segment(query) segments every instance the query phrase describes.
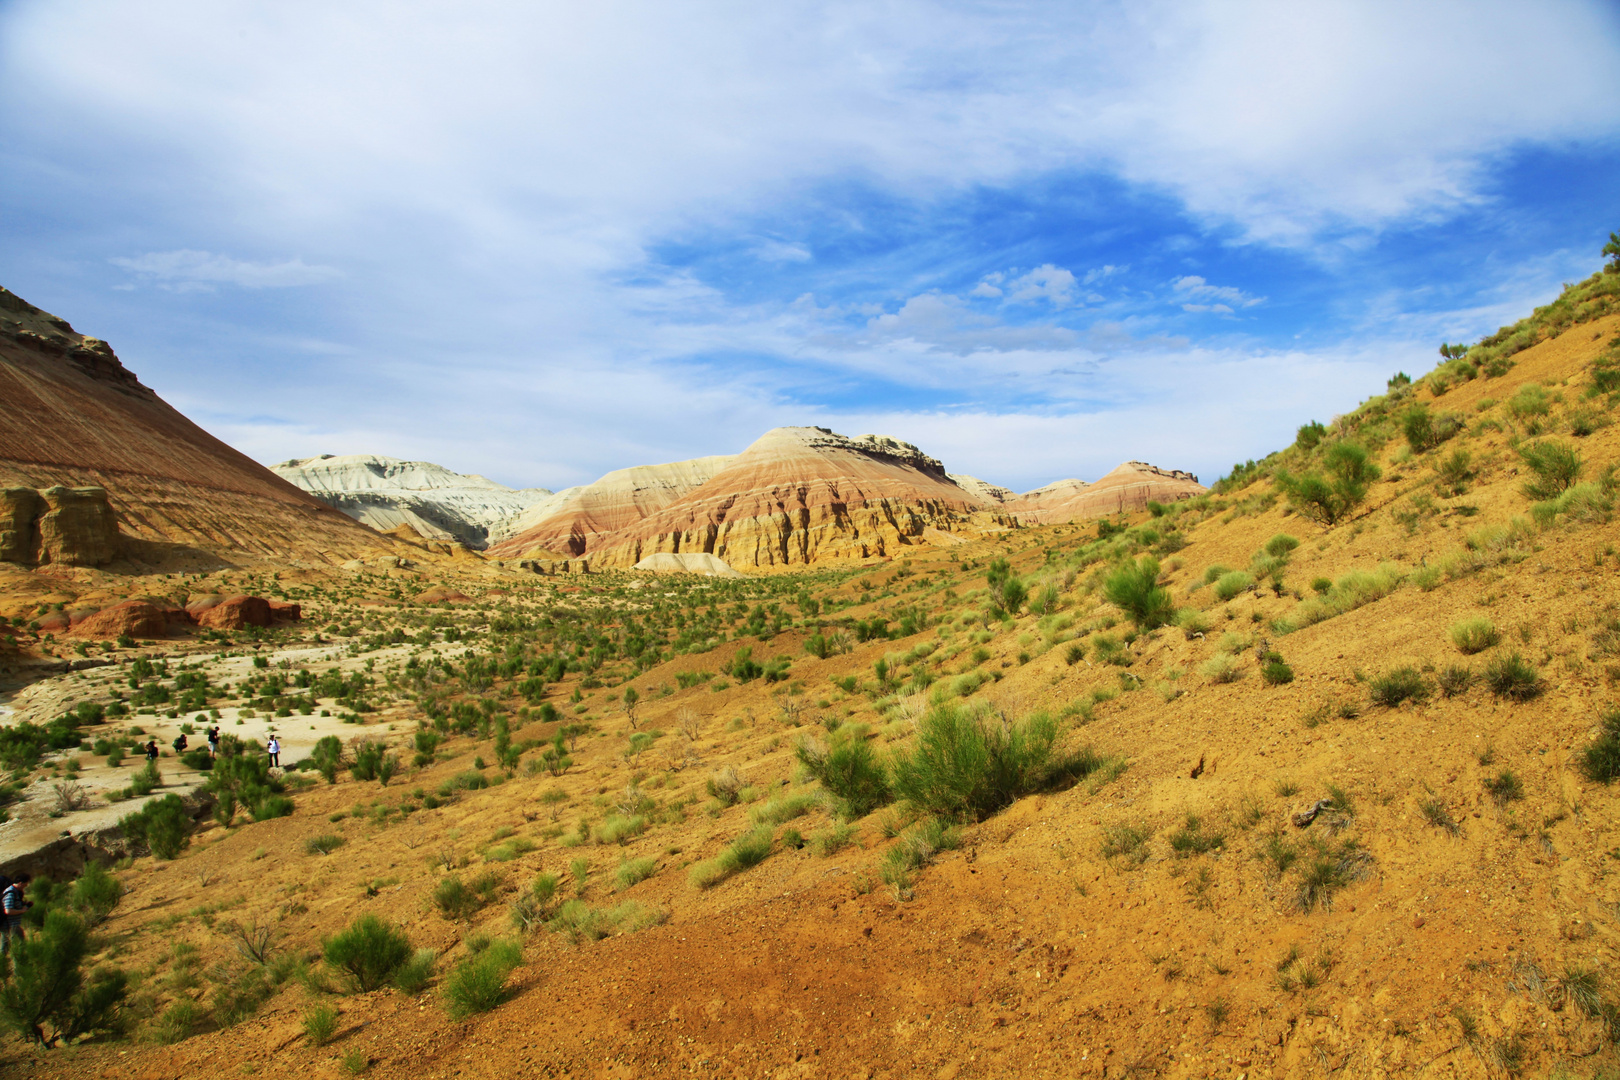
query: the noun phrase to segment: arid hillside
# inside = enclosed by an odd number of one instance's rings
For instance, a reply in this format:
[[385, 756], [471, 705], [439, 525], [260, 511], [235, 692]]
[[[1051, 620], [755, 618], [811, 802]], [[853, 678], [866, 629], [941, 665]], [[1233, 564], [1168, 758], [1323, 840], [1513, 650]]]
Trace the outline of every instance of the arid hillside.
[[[303, 606], [300, 623], [129, 647], [77, 638], [96, 667], [37, 682], [8, 701], [10, 727], [56, 733], [6, 742], [11, 825], [59, 823], [71, 842], [34, 861], [60, 882], [35, 888], [41, 942], [82, 943], [83, 993], [38, 1021], [52, 1048], [8, 1035], [4, 1057], [27, 1076], [734, 1077], [1613, 1077], [1620, 1068], [1620, 862], [1620, 553], [1613, 520], [1620, 462], [1620, 275], [1599, 275], [1430, 374], [1407, 379], [1194, 497], [1100, 518], [905, 547], [901, 558], [733, 578], [607, 571], [548, 577], [481, 560], [217, 570], [162, 580], [166, 595], [254, 593]], [[219, 759], [166, 752], [142, 779], [131, 748], [213, 725], [229, 736]], [[29, 629], [53, 604], [14, 617], [15, 649], [39, 660], [74, 657], [64, 638]], [[266, 769], [258, 749], [273, 730], [284, 740], [283, 769]], [[18, 1017], [21, 997], [0, 986], [0, 1017]]]
[[0, 486], [45, 489], [57, 486], [103, 488], [108, 494], [121, 532], [135, 542], [124, 555], [151, 563], [174, 559], [194, 569], [215, 561], [205, 556], [226, 552], [287, 558], [330, 555], [340, 561], [363, 553], [386, 551], [390, 543], [292, 486], [206, 432], [168, 405], [123, 366], [106, 342], [80, 335], [67, 323], [0, 288]]

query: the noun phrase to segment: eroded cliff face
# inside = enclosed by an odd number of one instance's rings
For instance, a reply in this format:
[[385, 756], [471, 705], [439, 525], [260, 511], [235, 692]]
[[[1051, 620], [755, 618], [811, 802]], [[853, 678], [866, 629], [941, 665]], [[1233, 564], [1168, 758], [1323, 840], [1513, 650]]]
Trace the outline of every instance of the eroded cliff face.
[[104, 489], [95, 487], [71, 488], [57, 486], [40, 491], [30, 488], [7, 488], [0, 491], [0, 560], [28, 566], [46, 565], [99, 566], [109, 563], [120, 553], [117, 520]]
[[[882, 436], [866, 435], [851, 439], [818, 427], [790, 427], [766, 433], [707, 482], [654, 515], [600, 539], [592, 553], [593, 566], [629, 566], [656, 553], [710, 553], [737, 569], [782, 567], [823, 561], [891, 556], [925, 541], [924, 531], [971, 527], [982, 504], [948, 477], [941, 463], [909, 444]], [[992, 516], [999, 525], [1012, 526], [1010, 515]]]
[[[45, 492], [46, 509], [38, 518], [40, 551], [81, 552], [76, 557], [99, 561], [103, 551], [87, 538], [101, 527], [84, 524], [101, 512], [70, 493], [51, 501], [50, 490], [99, 488], [122, 533], [139, 540], [176, 542], [209, 551], [326, 558], [387, 550], [391, 542], [317, 501], [209, 434], [168, 405], [124, 367], [107, 343], [75, 332], [70, 325], [0, 288], [0, 486]], [[16, 522], [34, 512], [20, 495], [0, 513], [0, 531], [13, 533], [12, 548], [29, 544]]]

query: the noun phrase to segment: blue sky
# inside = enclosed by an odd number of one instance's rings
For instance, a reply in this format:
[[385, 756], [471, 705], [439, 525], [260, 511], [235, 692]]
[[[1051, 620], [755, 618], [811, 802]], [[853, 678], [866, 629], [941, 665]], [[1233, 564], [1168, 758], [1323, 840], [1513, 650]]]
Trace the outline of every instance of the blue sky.
[[1620, 9], [1609, 3], [819, 3], [237, 3], [0, 2], [0, 283], [112, 344], [146, 383], [217, 435], [265, 463], [323, 452], [417, 457], [519, 486], [567, 487], [617, 467], [740, 450], [772, 425], [812, 424], [908, 439], [960, 471], [1024, 490], [1064, 477], [1094, 478], [1127, 458], [1194, 471], [1207, 480], [1380, 391], [1389, 373], [1430, 368], [1439, 341], [1476, 339], [1596, 269], [1607, 232], [1620, 227]]

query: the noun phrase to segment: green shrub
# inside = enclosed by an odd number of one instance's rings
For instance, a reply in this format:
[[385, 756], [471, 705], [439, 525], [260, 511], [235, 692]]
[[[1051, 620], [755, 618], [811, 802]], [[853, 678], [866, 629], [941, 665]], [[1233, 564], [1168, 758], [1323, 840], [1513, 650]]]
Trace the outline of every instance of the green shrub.
[[252, 806], [252, 815], [255, 822], [259, 822], [290, 815], [294, 811], [295, 806], [292, 800], [284, 795], [272, 794], [265, 796]]
[[749, 811], [749, 819], [758, 825], [779, 825], [804, 815], [818, 806], [817, 796], [810, 793], [794, 794], [775, 796]]
[[810, 774], [838, 799], [840, 814], [847, 819], [857, 819], [892, 801], [893, 797], [888, 778], [875, 753], [862, 736], [840, 732], [832, 735], [830, 745], [824, 748], [811, 740], [801, 740], [796, 749], [797, 758]]
[[304, 847], [307, 854], [316, 855], [327, 855], [341, 846], [346, 842], [343, 836], [335, 834], [322, 834], [306, 839]]
[[1517, 453], [1535, 476], [1521, 487], [1524, 495], [1537, 500], [1552, 499], [1576, 483], [1583, 468], [1583, 463], [1577, 449], [1569, 444], [1550, 440], [1522, 445]]
[[157, 859], [174, 860], [189, 843], [191, 820], [180, 797], [173, 793], [150, 802], [139, 811], [125, 816], [118, 823], [124, 836], [136, 845], [144, 845]]
[[836, 824], [828, 828], [812, 833], [808, 839], [808, 843], [815, 856], [828, 857], [850, 844], [853, 837], [853, 830], [849, 825]]
[[1071, 763], [1054, 757], [1057, 725], [1047, 714], [1035, 714], [1021, 724], [1009, 726], [991, 718], [986, 711], [947, 703], [933, 707], [920, 723], [909, 751], [897, 754], [891, 767], [893, 791], [921, 812], [957, 820], [979, 820], [990, 816], [1017, 798], [1054, 781], [1055, 776], [1072, 777]]
[[506, 981], [522, 961], [522, 943], [510, 940], [496, 942], [459, 964], [446, 979], [444, 989], [447, 1010], [452, 1018], [458, 1020], [493, 1009], [506, 998]]
[[1450, 637], [1456, 648], [1465, 655], [1477, 654], [1499, 643], [1500, 635], [1490, 618], [1478, 617], [1454, 623], [1450, 630]]
[[1101, 854], [1106, 859], [1118, 858], [1129, 864], [1139, 865], [1147, 860], [1149, 854], [1147, 842], [1152, 833], [1144, 826], [1124, 823], [1104, 827]]
[[1404, 572], [1394, 563], [1383, 563], [1376, 572], [1357, 570], [1343, 576], [1323, 593], [1297, 605], [1285, 622], [1274, 624], [1278, 632], [1287, 633], [1327, 620], [1383, 598], [1396, 590], [1406, 578]]
[[939, 818], [930, 818], [902, 835], [897, 843], [886, 852], [881, 863], [880, 877], [901, 896], [912, 886], [912, 873], [931, 862], [939, 851], [956, 848], [960, 841], [958, 831]]
[[1292, 682], [1295, 676], [1292, 668], [1279, 657], [1273, 659], [1269, 657], [1261, 666], [1261, 673], [1264, 680], [1268, 685], [1281, 685]]
[[1441, 671], [1437, 681], [1444, 696], [1450, 698], [1466, 693], [1472, 686], [1476, 678], [1474, 672], [1466, 667], [1458, 665], [1450, 665]]
[[615, 872], [616, 887], [620, 892], [652, 876], [657, 869], [657, 859], [653, 857], [641, 857], [643, 858], [628, 859], [620, 863]]
[[1338, 523], [1363, 502], [1372, 483], [1381, 478], [1381, 470], [1371, 462], [1367, 449], [1353, 442], [1342, 441], [1331, 445], [1322, 457], [1327, 477], [1313, 472], [1297, 478], [1284, 469], [1276, 474], [1275, 483], [1296, 509], [1305, 516], [1328, 526]]
[[1224, 602], [1232, 599], [1241, 593], [1253, 589], [1257, 581], [1252, 574], [1244, 571], [1229, 571], [1221, 576], [1216, 582], [1214, 591], [1217, 599]]
[[1548, 394], [1542, 386], [1535, 384], [1523, 385], [1508, 403], [1508, 411], [1515, 419], [1522, 420], [1549, 415], [1551, 404]]
[[338, 771], [343, 765], [343, 745], [341, 739], [334, 735], [326, 735], [317, 741], [311, 753], [311, 760], [319, 774], [330, 784], [335, 784]]
[[128, 793], [131, 797], [144, 797], [156, 788], [162, 786], [161, 775], [155, 760], [148, 760], [147, 764], [131, 775]]
[[1330, 579], [1323, 577], [1317, 577], [1312, 580], [1311, 585], [1311, 589], [1319, 595], [1325, 594], [1332, 589], [1333, 584]]
[[445, 917], [455, 921], [463, 921], [493, 901], [499, 889], [502, 878], [493, 870], [486, 870], [468, 882], [463, 882], [458, 875], [451, 874], [440, 880], [432, 893], [435, 905]]
[[1426, 700], [1430, 693], [1430, 687], [1419, 671], [1408, 664], [1369, 680], [1369, 695], [1374, 704], [1392, 708], [1407, 700], [1418, 702]]
[[1217, 563], [1206, 567], [1202, 578], [1200, 587], [1209, 585], [1217, 581], [1226, 574], [1231, 572], [1231, 568]]
[[81, 966], [89, 951], [89, 934], [82, 920], [60, 909], [47, 909], [41, 927], [24, 938], [11, 940], [9, 952], [10, 976], [0, 987], [0, 1023], [26, 1041], [48, 1046], [96, 1031], [117, 1032], [122, 1026], [120, 1007], [127, 990], [127, 980], [121, 969], [99, 968], [86, 981]]
[[1463, 427], [1463, 418], [1449, 413], [1433, 414], [1426, 406], [1419, 404], [1411, 407], [1402, 417], [1402, 431], [1412, 453], [1422, 453], [1455, 436]]
[[1151, 556], [1144, 556], [1136, 562], [1123, 564], [1106, 577], [1103, 588], [1104, 597], [1130, 616], [1139, 630], [1144, 632], [1166, 624], [1174, 616], [1174, 607], [1169, 591], [1157, 584], [1160, 571], [1159, 562]]
[[103, 865], [92, 860], [86, 863], [79, 878], [74, 881], [69, 901], [75, 910], [82, 912], [92, 925], [102, 922], [120, 902], [124, 888]]
[[1580, 768], [1590, 781], [1609, 785], [1620, 776], [1620, 708], [1610, 707], [1602, 713], [1600, 735], [1581, 752], [1579, 759]]
[[360, 742], [354, 747], [354, 759], [349, 768], [350, 776], [359, 781], [369, 781], [378, 779], [385, 755], [385, 748], [381, 742], [367, 739]]
[[1495, 696], [1521, 702], [1530, 700], [1538, 696], [1544, 688], [1536, 668], [1516, 652], [1494, 656], [1487, 664], [1483, 673], [1483, 680]]
[[1201, 635], [1207, 635], [1211, 630], [1213, 625], [1209, 618], [1202, 612], [1193, 608], [1185, 608], [1177, 611], [1174, 620], [1175, 624], [1183, 633], [1186, 640], [1193, 640]]
[[202, 1011], [196, 1002], [186, 998], [182, 998], [173, 1002], [152, 1021], [146, 1032], [147, 1039], [161, 1045], [171, 1045], [190, 1037], [202, 1020]]
[[1215, 684], [1223, 684], [1235, 681], [1242, 676], [1241, 669], [1233, 656], [1223, 651], [1207, 659], [1199, 668], [1200, 674]]
[[355, 990], [362, 992], [374, 991], [388, 984], [402, 967], [413, 958], [413, 949], [405, 933], [375, 915], [365, 913], [356, 919], [343, 931], [322, 940], [322, 952], [327, 963], [345, 973]]

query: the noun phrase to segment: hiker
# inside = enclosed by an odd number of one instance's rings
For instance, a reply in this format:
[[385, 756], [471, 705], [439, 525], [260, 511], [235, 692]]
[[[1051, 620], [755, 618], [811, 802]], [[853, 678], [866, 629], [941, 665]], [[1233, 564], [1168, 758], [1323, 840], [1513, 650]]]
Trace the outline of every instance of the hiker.
[[279, 767], [280, 742], [276, 736], [272, 731], [269, 737], [267, 745], [267, 751], [270, 767]]
[[188, 742], [187, 735], [182, 731], [173, 742], [173, 747], [177, 754], [182, 754], [188, 749]]
[[26, 888], [33, 878], [24, 872], [8, 884], [0, 894], [0, 909], [4, 910], [0, 917], [0, 955], [7, 954], [12, 939], [23, 940], [23, 923], [25, 912], [34, 905], [26, 899]]
[[149, 762], [155, 764], [158, 758], [160, 752], [155, 738], [149, 741], [144, 748], [146, 756]]
[[209, 745], [211, 757], [218, 757], [220, 738], [219, 726], [215, 725], [210, 728], [207, 733], [207, 741]]

